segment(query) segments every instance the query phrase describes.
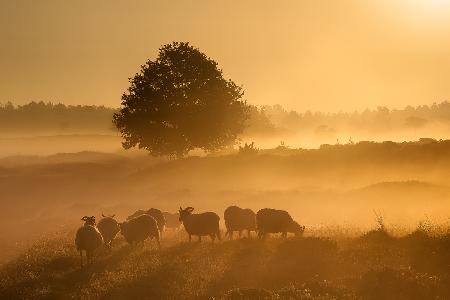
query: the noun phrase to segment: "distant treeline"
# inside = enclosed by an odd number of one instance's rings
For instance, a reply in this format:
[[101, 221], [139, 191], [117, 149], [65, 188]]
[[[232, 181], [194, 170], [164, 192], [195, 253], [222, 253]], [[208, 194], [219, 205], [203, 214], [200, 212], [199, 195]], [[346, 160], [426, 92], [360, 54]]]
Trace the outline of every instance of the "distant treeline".
[[72, 105], [56, 104], [49, 102], [33, 102], [27, 104], [15, 106], [10, 102], [3, 104], [0, 103], [0, 130], [4, 133], [19, 133], [23, 132], [30, 133], [47, 133], [51, 134], [82, 133], [92, 133], [103, 134], [115, 132], [112, 122], [112, 116], [116, 109], [100, 106]]
[[361, 112], [355, 111], [350, 113], [346, 112], [332, 113], [312, 112], [308, 111], [301, 113], [285, 110], [281, 105], [267, 106], [260, 107], [260, 112], [264, 114], [270, 121], [275, 128], [290, 131], [311, 131], [318, 135], [334, 135], [338, 132], [384, 134], [392, 131], [407, 130], [417, 130], [425, 128], [430, 125], [434, 125], [438, 124], [450, 128], [450, 103], [446, 101], [439, 103], [435, 103], [429, 106], [425, 105], [415, 107], [409, 106], [403, 109], [390, 109], [386, 107], [379, 107], [373, 110], [367, 109]]
[[[281, 105], [267, 106], [250, 106], [250, 116], [245, 134], [247, 136], [259, 136], [285, 134], [307, 133], [322, 137], [332, 137], [342, 133], [349, 134], [375, 134], [380, 135], [395, 131], [416, 131], [425, 129], [429, 126], [438, 126], [442, 129], [450, 129], [450, 102], [444, 102], [414, 107], [408, 106], [403, 109], [389, 109], [385, 107], [379, 107], [373, 110], [332, 113], [312, 112], [308, 111], [301, 113], [284, 109]], [[14, 105], [10, 102], [4, 104], [0, 103], [0, 130], [12, 132], [46, 133], [93, 133], [110, 134], [116, 132], [111, 121], [113, 115], [118, 109], [101, 106], [71, 105], [58, 104], [33, 101], [23, 105]]]
[[[117, 132], [112, 123], [112, 116], [119, 109], [102, 106], [89, 105], [65, 105], [60, 103], [56, 104], [51, 102], [39, 102], [34, 101], [23, 105], [15, 105], [10, 102], [4, 103], [0, 103], [0, 128], [3, 132], [16, 133], [26, 132], [27, 133], [47, 133], [51, 134], [80, 133], [94, 133], [101, 134]], [[263, 111], [255, 106], [250, 106], [250, 113], [251, 117], [248, 121], [249, 134], [259, 133], [265, 134], [275, 132], [275, 127], [271, 122]]]

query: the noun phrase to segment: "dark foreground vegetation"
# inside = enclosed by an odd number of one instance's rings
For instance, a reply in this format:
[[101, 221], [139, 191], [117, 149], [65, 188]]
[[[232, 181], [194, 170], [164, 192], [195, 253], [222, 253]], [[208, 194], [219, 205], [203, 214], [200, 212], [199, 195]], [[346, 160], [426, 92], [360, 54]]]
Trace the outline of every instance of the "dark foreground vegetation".
[[105, 249], [98, 251], [93, 265], [83, 269], [79, 268], [79, 258], [73, 243], [74, 232], [46, 238], [34, 245], [23, 255], [2, 267], [0, 274], [0, 299], [96, 299], [100, 298], [115, 299], [450, 299], [450, 235], [446, 232], [431, 231], [424, 225], [414, 232], [400, 237], [395, 237], [382, 228], [371, 231], [358, 237], [334, 236], [327, 232], [310, 232], [303, 238], [273, 238], [263, 241], [254, 238], [219, 242], [186, 243], [185, 231], [167, 233], [162, 244], [162, 250], [158, 250], [154, 242], [147, 241], [144, 246], [131, 246], [125, 243], [121, 237], [113, 242], [112, 252]]

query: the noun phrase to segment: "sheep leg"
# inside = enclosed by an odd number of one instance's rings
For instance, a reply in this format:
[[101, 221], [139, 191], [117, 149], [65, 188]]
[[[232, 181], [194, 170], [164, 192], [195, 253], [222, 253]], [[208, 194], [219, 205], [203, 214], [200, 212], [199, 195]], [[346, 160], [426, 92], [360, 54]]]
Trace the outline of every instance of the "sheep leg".
[[287, 238], [287, 232], [283, 232], [282, 235], [283, 238]]
[[198, 242], [201, 242], [201, 235], [199, 235], [198, 238]]
[[248, 239], [252, 238], [251, 237], [251, 231], [250, 230], [246, 230], [248, 231]]
[[258, 234], [259, 239], [261, 239], [265, 240], [266, 236], [266, 232], [262, 231], [259, 231]]
[[220, 229], [218, 229], [216, 235], [219, 241], [221, 241], [221, 236]]
[[231, 230], [229, 231], [227, 231], [228, 236], [229, 234], [229, 239], [232, 240], [233, 238], [233, 231]]
[[214, 243], [216, 236], [216, 234], [210, 234], [211, 240], [212, 238], [212, 243]]
[[78, 251], [80, 252], [81, 266], [82, 269], [83, 266], [83, 255], [82, 250]]
[[239, 234], [239, 239], [241, 239], [242, 231], [240, 229]]
[[160, 239], [157, 237], [156, 236], [157, 246], [158, 244], [158, 249], [161, 249]]
[[191, 234], [187, 235], [189, 236], [189, 242], [191, 242]]

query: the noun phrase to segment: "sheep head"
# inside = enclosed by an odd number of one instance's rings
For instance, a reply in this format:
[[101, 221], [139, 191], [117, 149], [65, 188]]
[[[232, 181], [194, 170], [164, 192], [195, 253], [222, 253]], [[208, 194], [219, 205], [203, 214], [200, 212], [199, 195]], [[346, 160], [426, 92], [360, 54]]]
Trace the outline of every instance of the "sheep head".
[[183, 222], [183, 219], [190, 215], [194, 209], [193, 207], [188, 207], [184, 209], [181, 207], [180, 206], [179, 213], [179, 221], [182, 222]]
[[81, 220], [85, 222], [85, 225], [90, 225], [95, 226], [96, 224], [95, 216], [87, 217], [89, 216], [84, 216]]
[[301, 225], [300, 226], [297, 222], [293, 221], [291, 224], [290, 229], [289, 231], [294, 233], [296, 237], [297, 236], [301, 236], [304, 232], [305, 230], [305, 226]]
[[123, 234], [127, 232], [128, 226], [128, 222], [121, 222], [123, 223], [118, 223], [119, 228], [121, 233]]

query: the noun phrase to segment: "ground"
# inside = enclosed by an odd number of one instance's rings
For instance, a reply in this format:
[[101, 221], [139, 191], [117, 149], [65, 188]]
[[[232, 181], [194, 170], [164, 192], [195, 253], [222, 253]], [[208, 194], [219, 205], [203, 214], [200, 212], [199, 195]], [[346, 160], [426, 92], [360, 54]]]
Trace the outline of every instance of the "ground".
[[3, 266], [0, 275], [0, 299], [97, 299], [101, 298], [114, 299], [301, 299], [448, 299], [450, 295], [450, 235], [444, 232], [438, 233], [420, 229], [398, 238], [383, 230], [374, 230], [360, 236], [347, 236], [344, 229], [339, 236], [318, 231], [312, 232], [301, 238], [290, 237], [285, 239], [275, 236], [264, 241], [254, 238], [212, 243], [208, 241], [187, 243], [185, 232], [167, 232], [164, 237], [162, 250], [158, 250], [153, 241], [146, 241], [145, 245], [129, 246], [120, 236], [114, 242], [112, 251], [103, 248], [97, 251], [94, 264], [83, 268], [79, 267], [79, 257], [73, 242], [73, 231], [45, 238], [29, 249], [25, 254]]

